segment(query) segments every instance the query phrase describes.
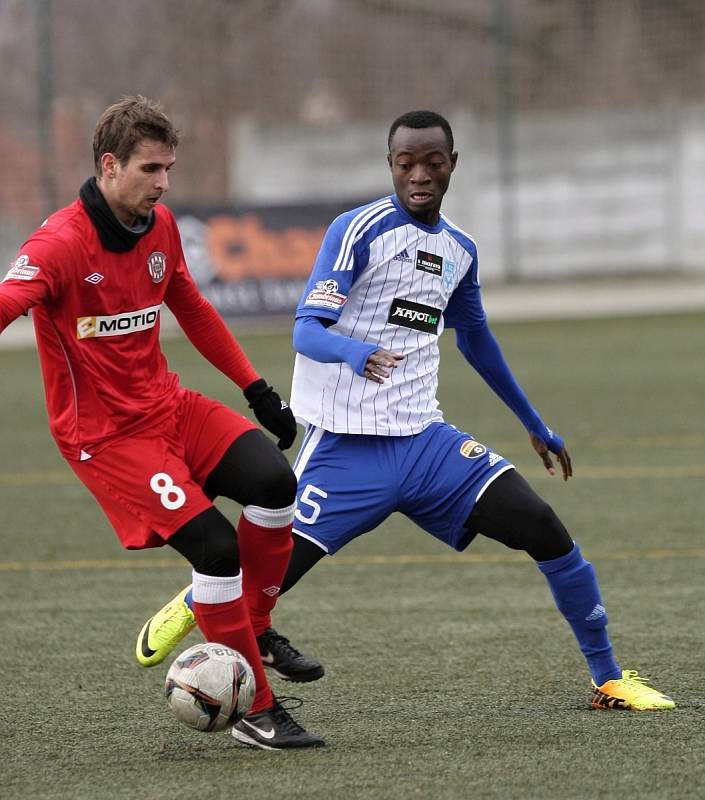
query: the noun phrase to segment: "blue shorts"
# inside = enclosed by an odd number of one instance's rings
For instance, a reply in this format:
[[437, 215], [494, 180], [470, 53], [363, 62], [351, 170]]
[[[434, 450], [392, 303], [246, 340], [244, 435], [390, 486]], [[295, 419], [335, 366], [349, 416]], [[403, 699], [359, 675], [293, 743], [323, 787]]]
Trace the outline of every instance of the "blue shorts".
[[514, 466], [467, 434], [446, 423], [441, 422], [432, 424], [419, 434], [407, 436], [381, 436], [333, 433], [312, 426], [308, 428], [294, 467], [298, 480], [297, 503], [293, 532], [312, 541], [331, 555], [358, 536], [375, 528], [394, 512], [399, 511], [429, 533], [459, 551], [464, 549], [471, 539], [464, 525], [479, 497], [494, 478]]

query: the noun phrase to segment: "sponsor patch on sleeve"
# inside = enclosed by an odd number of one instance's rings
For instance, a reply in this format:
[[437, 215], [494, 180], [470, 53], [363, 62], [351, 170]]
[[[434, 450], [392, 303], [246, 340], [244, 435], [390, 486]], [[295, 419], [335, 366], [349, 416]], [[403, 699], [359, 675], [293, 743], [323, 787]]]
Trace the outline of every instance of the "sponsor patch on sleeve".
[[34, 266], [29, 263], [29, 256], [25, 254], [21, 254], [16, 260], [6, 275], [3, 280], [17, 279], [20, 280], [32, 280], [39, 272], [39, 268]]
[[336, 310], [342, 307], [347, 300], [347, 296], [338, 291], [338, 284], [336, 280], [329, 279], [329, 280], [317, 282], [311, 291], [307, 296], [304, 305]]

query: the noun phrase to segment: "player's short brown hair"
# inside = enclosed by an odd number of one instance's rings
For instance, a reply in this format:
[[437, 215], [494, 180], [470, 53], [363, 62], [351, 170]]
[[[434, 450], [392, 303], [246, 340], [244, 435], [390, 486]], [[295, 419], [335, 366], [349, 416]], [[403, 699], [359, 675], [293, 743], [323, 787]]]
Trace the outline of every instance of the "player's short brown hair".
[[178, 144], [179, 135], [159, 104], [140, 95], [124, 97], [118, 102], [108, 107], [101, 115], [95, 127], [93, 139], [93, 151], [96, 174], [101, 175], [101, 156], [106, 153], [112, 153], [122, 165], [126, 164], [137, 145], [144, 139], [162, 142], [175, 149]]

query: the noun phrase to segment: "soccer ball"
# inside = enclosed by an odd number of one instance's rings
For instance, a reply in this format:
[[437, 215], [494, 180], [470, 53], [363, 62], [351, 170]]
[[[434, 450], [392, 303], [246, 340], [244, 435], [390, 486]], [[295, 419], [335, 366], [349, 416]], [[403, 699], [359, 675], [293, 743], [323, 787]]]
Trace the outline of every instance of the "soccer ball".
[[166, 675], [165, 692], [168, 703], [179, 721], [197, 730], [206, 732], [221, 731], [231, 726], [245, 715], [252, 705], [255, 694], [255, 680], [251, 666], [239, 652], [218, 643], [201, 643], [188, 648], [175, 659]]

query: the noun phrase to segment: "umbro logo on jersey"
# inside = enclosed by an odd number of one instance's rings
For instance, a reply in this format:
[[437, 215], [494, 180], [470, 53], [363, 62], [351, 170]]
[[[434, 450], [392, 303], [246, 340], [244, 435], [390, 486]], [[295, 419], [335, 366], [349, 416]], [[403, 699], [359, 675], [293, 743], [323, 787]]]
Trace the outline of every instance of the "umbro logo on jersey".
[[422, 332], [436, 334], [441, 316], [441, 311], [433, 307], [415, 303], [411, 301], [395, 298], [392, 303], [387, 321], [393, 324], [417, 330]]
[[77, 339], [83, 339], [88, 338], [124, 335], [152, 328], [156, 325], [159, 316], [160, 304], [147, 308], [109, 316], [86, 316], [77, 318]]
[[443, 258], [435, 254], [427, 253], [423, 251], [417, 251], [416, 265], [416, 269], [438, 276], [442, 275], [443, 271]]
[[87, 282], [96, 285], [101, 282], [105, 277], [99, 273], [95, 272], [83, 279]]
[[406, 248], [404, 248], [401, 252], [394, 256], [392, 260], [399, 261], [403, 263], [412, 263], [412, 258], [410, 257]]

